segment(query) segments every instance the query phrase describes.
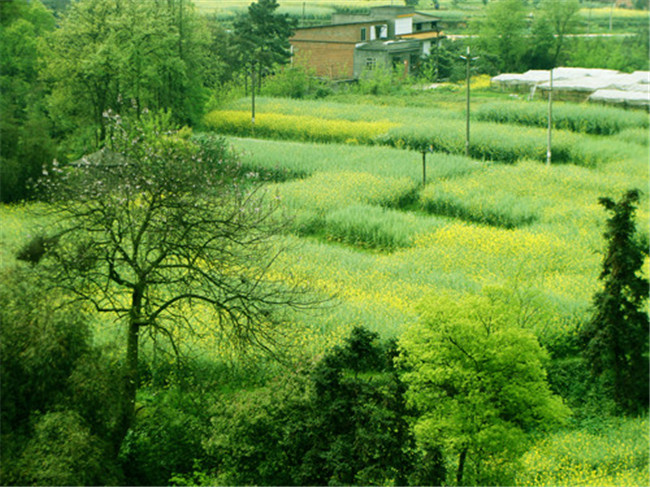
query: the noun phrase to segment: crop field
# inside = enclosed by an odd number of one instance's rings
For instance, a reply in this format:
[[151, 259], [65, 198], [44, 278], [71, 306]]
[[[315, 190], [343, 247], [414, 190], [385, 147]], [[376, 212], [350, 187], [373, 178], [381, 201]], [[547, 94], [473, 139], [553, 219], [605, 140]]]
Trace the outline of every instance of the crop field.
[[[430, 107], [261, 99], [258, 104], [255, 137], [251, 138], [247, 100], [241, 100], [209, 115], [205, 125], [228, 135], [247, 170], [262, 172], [272, 180], [267, 191], [279, 198], [293, 221], [290, 233], [282, 238], [293, 251], [284, 255], [285, 263], [323, 293], [335, 296], [334, 306], [307, 318], [308, 332], [295, 335], [296, 349], [315, 351], [338, 342], [352, 326], [362, 325], [385, 336], [399, 336], [405, 326], [418, 319], [419, 302], [443, 292], [478, 293], [490, 287], [503, 290], [509, 305], [527, 308], [533, 317], [527, 325], [549, 349], [573, 336], [588, 314], [592, 297], [597, 288], [604, 243], [602, 235], [606, 214], [597, 199], [602, 196], [617, 198], [631, 187], [644, 191], [636, 222], [647, 242], [650, 223], [648, 149], [648, 116], [644, 113], [599, 107], [557, 104], [552, 166], [544, 165], [546, 136], [542, 121], [544, 108], [541, 103], [503, 100], [481, 104], [473, 116], [471, 157], [464, 157], [464, 114], [458, 110]], [[573, 430], [538, 439], [522, 460], [517, 478], [518, 485], [645, 485], [648, 481], [647, 420], [629, 420], [597, 431]], [[425, 161], [426, 181], [423, 185], [422, 152], [431, 148]], [[304, 316], [294, 324], [304, 330]], [[650, 273], [647, 259], [644, 273]]]
[[[601, 267], [606, 213], [597, 200], [601, 196], [617, 199], [627, 190], [638, 187], [643, 192], [635, 223], [647, 243], [650, 230], [648, 114], [566, 104], [559, 110], [554, 135], [554, 162], [546, 166], [546, 131], [539, 126], [539, 105], [505, 101], [483, 105], [474, 116], [470, 158], [464, 155], [464, 113], [445, 108], [259, 99], [255, 130], [251, 126], [245, 98], [206, 116], [205, 128], [224, 134], [240, 158], [244, 171], [262, 174], [269, 198], [277, 198], [290, 223], [286, 233], [277, 237], [278, 248], [283, 248], [273, 279], [286, 280], [300, 278], [319, 294], [331, 298], [323, 307], [299, 314], [287, 314], [280, 341], [293, 357], [312, 357], [341, 342], [354, 326], [363, 326], [385, 337], [399, 337], [405, 327], [418, 320], [421, 302], [440, 293], [479, 294], [490, 288], [528, 317], [524, 321], [547, 349], [574, 336], [587, 318]], [[646, 485], [648, 480], [648, 419], [629, 419], [599, 431], [573, 430], [539, 438], [524, 457], [516, 481], [521, 485]], [[40, 223], [31, 217], [33, 206], [1, 206], [0, 257], [4, 266]], [[236, 361], [238, 356], [227, 344], [209, 335], [188, 344], [194, 353]], [[650, 264], [646, 258], [644, 272], [650, 275]]]
[[[561, 106], [559, 122], [568, 128], [554, 131], [554, 155], [560, 161], [548, 167], [542, 163], [546, 154], [546, 131], [516, 117], [483, 116], [488, 122], [474, 122], [472, 158], [464, 157], [464, 114], [454, 110], [270, 99], [259, 99], [255, 135], [273, 140], [252, 139], [245, 98], [207, 116], [206, 126], [223, 133], [238, 135], [230, 139], [248, 170], [262, 172], [273, 180], [267, 190], [280, 197], [287, 212], [293, 217], [292, 234], [285, 237], [299, 246], [299, 257], [286, 255], [297, 262], [296, 270], [309, 277], [322, 291], [335, 293], [340, 302], [337, 310], [317, 319], [321, 331], [360, 324], [389, 335], [398, 334], [403, 324], [417, 318], [417, 301], [445, 287], [473, 293], [485, 286], [516, 284], [536, 291], [557, 313], [557, 328], [546, 326], [549, 341], [557, 333], [569, 333], [586, 311], [597, 285], [605, 213], [598, 203], [599, 196], [617, 197], [629, 188], [648, 188], [648, 150], [640, 133], [647, 130], [647, 114], [595, 107]], [[518, 113], [523, 102], [487, 105], [480, 113]], [[648, 235], [648, 192], [636, 217], [642, 233]], [[434, 152], [426, 155], [427, 184], [423, 186], [422, 150], [433, 145]], [[531, 112], [538, 111], [538, 104], [531, 102]], [[612, 135], [590, 136], [586, 132]]]

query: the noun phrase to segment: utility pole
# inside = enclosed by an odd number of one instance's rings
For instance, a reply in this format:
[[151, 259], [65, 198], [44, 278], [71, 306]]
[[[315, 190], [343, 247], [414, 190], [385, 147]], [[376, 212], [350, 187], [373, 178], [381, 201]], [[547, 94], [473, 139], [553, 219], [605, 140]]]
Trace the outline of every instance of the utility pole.
[[470, 48], [471, 47], [467, 46], [466, 56], [459, 56], [466, 61], [466, 84], [467, 82], [466, 91], [466, 131], [465, 152], [467, 157], [471, 156], [470, 155], [470, 61], [478, 59], [478, 57], [471, 58], [470, 53]]
[[552, 109], [553, 87], [553, 68], [549, 70], [550, 83], [548, 99], [548, 123], [547, 146], [547, 158], [546, 163], [549, 167], [551, 163], [552, 149], [551, 141], [552, 137]]
[[251, 61], [251, 89], [252, 97], [251, 114], [252, 130], [252, 134], [254, 137], [255, 129], [255, 61]]
[[423, 186], [427, 185], [426, 184], [426, 150], [422, 150], [422, 158], [423, 178]]

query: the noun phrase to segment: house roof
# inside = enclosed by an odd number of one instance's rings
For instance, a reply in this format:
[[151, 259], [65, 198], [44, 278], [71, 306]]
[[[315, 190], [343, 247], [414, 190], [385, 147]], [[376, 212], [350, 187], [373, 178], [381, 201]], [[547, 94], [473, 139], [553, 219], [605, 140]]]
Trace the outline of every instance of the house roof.
[[420, 44], [418, 41], [410, 40], [376, 40], [371, 42], [360, 43], [356, 45], [356, 50], [367, 51], [385, 51], [392, 52], [415, 51], [420, 51]]
[[408, 40], [422, 40], [435, 39], [439, 37], [445, 37], [443, 33], [441, 32], [429, 31], [431, 32], [423, 32], [408, 34], [403, 34], [398, 36], [398, 38]]
[[294, 29], [295, 32], [300, 31], [328, 28], [336, 28], [344, 26], [355, 25], [376, 25], [385, 21], [374, 19], [370, 20], [363, 20], [332, 24], [323, 24], [310, 26], [300, 27]]
[[437, 21], [441, 20], [441, 18], [419, 12], [417, 12], [413, 15], [413, 19], [414, 23], [419, 23], [426, 22]]

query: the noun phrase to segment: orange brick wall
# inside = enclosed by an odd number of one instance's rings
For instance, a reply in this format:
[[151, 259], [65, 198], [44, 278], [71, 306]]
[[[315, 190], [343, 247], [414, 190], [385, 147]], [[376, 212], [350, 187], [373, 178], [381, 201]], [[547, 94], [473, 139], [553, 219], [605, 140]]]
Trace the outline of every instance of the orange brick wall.
[[353, 79], [353, 66], [355, 45], [361, 41], [361, 28], [366, 27], [367, 37], [369, 41], [371, 26], [378, 24], [377, 22], [351, 24], [298, 29], [290, 41], [293, 47], [294, 55], [293, 62], [297, 65], [307, 67], [314, 70], [317, 76], [329, 77], [333, 79]]

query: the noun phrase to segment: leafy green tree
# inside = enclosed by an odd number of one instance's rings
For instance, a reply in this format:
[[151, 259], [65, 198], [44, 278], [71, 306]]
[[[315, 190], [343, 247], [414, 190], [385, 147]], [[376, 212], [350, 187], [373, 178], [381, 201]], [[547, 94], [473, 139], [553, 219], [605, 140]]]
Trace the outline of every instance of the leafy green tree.
[[55, 155], [55, 147], [50, 135], [50, 125], [45, 112], [45, 88], [39, 77], [39, 64], [41, 60], [38, 47], [43, 37], [54, 28], [54, 16], [37, 0], [30, 2], [23, 0], [18, 0], [11, 2], [0, 2], [0, 91], [2, 95], [0, 99], [0, 201], [9, 202], [31, 197], [29, 183], [36, 180], [40, 174], [42, 166], [51, 162]]
[[235, 401], [215, 408], [219, 413], [213, 420], [213, 433], [207, 444], [209, 453], [221, 463], [222, 482], [236, 484], [293, 485], [405, 485], [409, 483], [438, 485], [444, 477], [444, 467], [437, 448], [427, 452], [416, 452], [407, 419], [409, 413], [404, 402], [404, 389], [393, 364], [395, 346], [380, 343], [376, 334], [357, 327], [340, 347], [336, 347], [321, 358], [313, 368], [277, 378], [266, 387], [237, 397]]
[[[574, 32], [577, 25], [580, 4], [578, 0], [543, 0], [540, 4], [538, 14], [535, 19], [533, 29], [533, 34], [532, 39], [535, 44], [540, 44], [545, 47], [548, 46], [548, 60], [549, 68], [553, 68], [557, 66], [561, 63], [563, 56], [563, 49], [565, 46], [566, 35]], [[541, 37], [542, 42], [539, 42]]]
[[522, 60], [526, 50], [525, 36], [528, 29], [526, 19], [527, 12], [523, 0], [496, 0], [487, 4], [485, 17], [479, 21], [478, 31], [479, 37], [478, 42], [482, 55], [487, 55], [494, 63], [494, 69], [498, 72], [518, 71], [523, 68]]
[[645, 305], [648, 298], [648, 279], [642, 275], [643, 263], [648, 254], [647, 241], [644, 245], [637, 239], [634, 215], [639, 197], [639, 191], [630, 190], [617, 203], [609, 198], [600, 198], [599, 202], [613, 215], [607, 221], [604, 237], [608, 241], [600, 277], [603, 288], [594, 295], [594, 315], [581, 333], [586, 346], [584, 354], [594, 374], [623, 411], [633, 413], [647, 409], [649, 400], [648, 367], [649, 320]]
[[460, 485], [493, 485], [499, 482], [507, 482], [518, 457], [525, 449], [527, 435], [537, 429], [547, 428], [565, 419], [570, 412], [559, 398], [552, 395], [548, 387], [543, 363], [547, 356], [533, 334], [516, 323], [510, 315], [502, 313], [502, 305], [493, 301], [489, 295], [469, 296], [443, 294], [426, 303], [421, 321], [407, 330], [400, 342], [402, 352], [401, 361], [406, 370], [403, 378], [409, 387], [407, 394], [419, 412], [415, 427], [416, 437], [420, 443], [441, 446], [447, 458], [457, 458], [456, 478], [447, 480]]
[[234, 25], [235, 30], [236, 42], [243, 64], [248, 71], [256, 69], [260, 86], [262, 75], [266, 72], [270, 72], [274, 65], [282, 65], [288, 62], [291, 55], [289, 39], [295, 27], [295, 22], [286, 14], [275, 13], [279, 5], [276, 0], [258, 0], [249, 6], [246, 14], [237, 19]]
[[50, 204], [50, 230], [58, 236], [56, 244], [40, 262], [54, 285], [65, 289], [100, 313], [109, 313], [123, 322], [127, 330], [124, 348], [125, 362], [118, 388], [120, 397], [119, 418], [114, 428], [112, 442], [117, 452], [134, 419], [136, 392], [138, 388], [138, 357], [143, 336], [162, 336], [177, 354], [182, 353], [183, 338], [204, 333], [219, 334], [237, 344], [267, 347], [280, 311], [309, 305], [314, 301], [304, 293], [300, 282], [270, 280], [268, 276], [280, 250], [272, 238], [285, 227], [283, 219], [276, 215], [277, 204], [268, 201], [251, 174], [239, 177], [239, 169], [222, 139], [206, 136], [192, 139], [170, 130], [169, 121], [155, 116], [133, 124], [114, 115], [110, 130], [110, 147], [73, 165], [54, 169], [43, 185]]
[[206, 26], [191, 8], [191, 2], [178, 0], [164, 2], [152, 0], [81, 0], [70, 5], [61, 21], [61, 25], [49, 39], [44, 76], [52, 86], [51, 109], [56, 126], [61, 135], [73, 134], [73, 139], [81, 140], [81, 147], [73, 147], [73, 152], [87, 152], [92, 147], [99, 147], [106, 137], [106, 119], [103, 114], [109, 110], [124, 114], [133, 113], [138, 117], [143, 109], [172, 111], [175, 122], [182, 124], [198, 122], [207, 94], [204, 73], [212, 77], [213, 67], [212, 59], [219, 59], [218, 55], [208, 52], [212, 41]]
[[104, 359], [102, 353], [91, 346], [87, 318], [77, 311], [59, 308], [59, 303], [66, 297], [45, 286], [41, 274], [24, 266], [3, 270], [0, 291], [0, 356], [2, 363], [0, 370], [1, 455], [0, 482], [4, 485], [71, 485], [119, 483], [119, 475], [107, 444], [107, 432], [113, 419], [114, 394], [111, 367]]

